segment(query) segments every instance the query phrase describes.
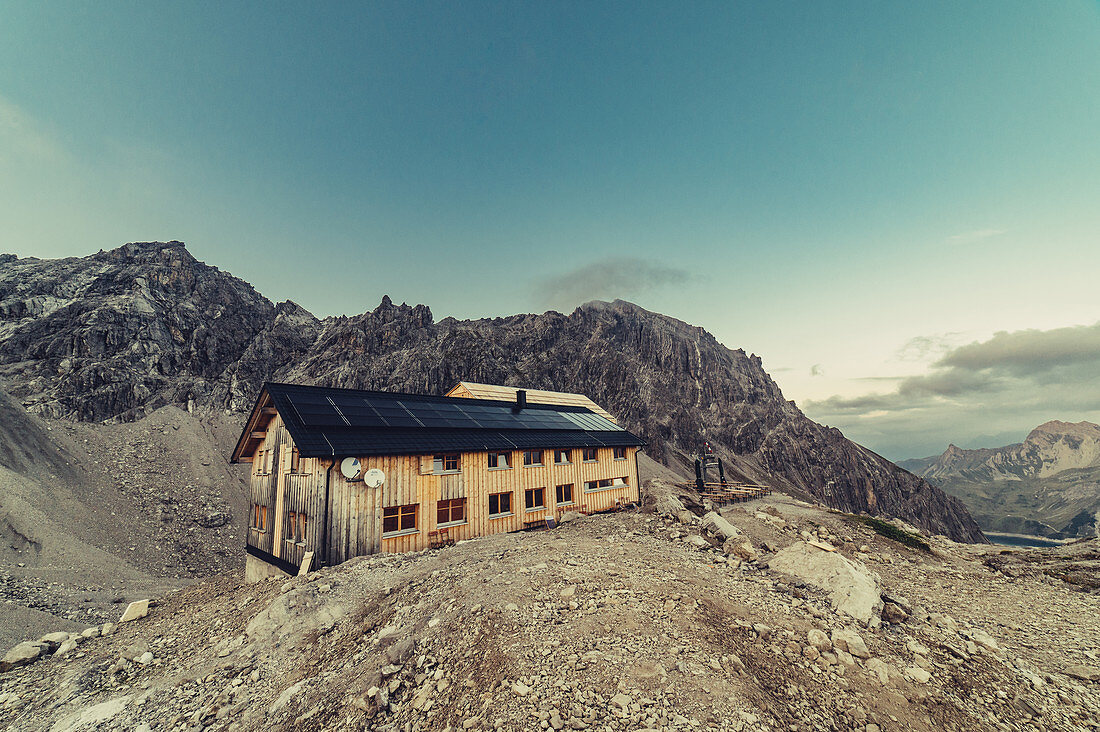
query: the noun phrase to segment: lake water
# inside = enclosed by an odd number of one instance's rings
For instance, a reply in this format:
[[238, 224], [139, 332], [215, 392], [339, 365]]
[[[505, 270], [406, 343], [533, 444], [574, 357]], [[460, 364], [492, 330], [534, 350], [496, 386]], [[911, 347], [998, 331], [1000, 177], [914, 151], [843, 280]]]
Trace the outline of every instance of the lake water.
[[996, 544], [1021, 547], [1054, 547], [1061, 546], [1062, 542], [1045, 539], [1041, 537], [1025, 536], [1010, 534], [999, 534], [991, 532], [985, 532], [985, 534], [990, 541]]

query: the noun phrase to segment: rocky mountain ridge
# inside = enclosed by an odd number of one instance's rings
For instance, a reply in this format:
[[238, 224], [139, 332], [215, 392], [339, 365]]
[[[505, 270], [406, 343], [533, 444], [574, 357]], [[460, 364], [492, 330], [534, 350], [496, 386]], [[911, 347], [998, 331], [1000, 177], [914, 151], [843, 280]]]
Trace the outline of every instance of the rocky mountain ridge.
[[939, 456], [902, 461], [900, 465], [964, 500], [985, 529], [1036, 534], [1051, 537], [1091, 536], [1095, 534], [1100, 502], [1100, 425], [1085, 421], [1072, 423], [1054, 420], [1040, 425], [1031, 431], [1023, 442], [996, 448], [962, 449], [952, 444]]
[[132, 244], [83, 258], [56, 260], [20, 259], [7, 255], [0, 259], [0, 384], [32, 411], [46, 417], [85, 421], [134, 420], [164, 405], [177, 404], [189, 410], [247, 411], [264, 380], [441, 394], [460, 379], [587, 393], [649, 442], [648, 453], [665, 464], [684, 467], [704, 440], [709, 440], [734, 474], [815, 498], [840, 510], [900, 516], [926, 529], [965, 541], [982, 541], [982, 534], [961, 503], [884, 459], [805, 417], [763, 370], [759, 357], [725, 347], [704, 330], [622, 301], [586, 304], [568, 315], [552, 312], [467, 321], [446, 318], [437, 323], [427, 305], [394, 305], [387, 296], [375, 310], [355, 316], [318, 319], [293, 302], [273, 304], [241, 280], [196, 260], [180, 242]]

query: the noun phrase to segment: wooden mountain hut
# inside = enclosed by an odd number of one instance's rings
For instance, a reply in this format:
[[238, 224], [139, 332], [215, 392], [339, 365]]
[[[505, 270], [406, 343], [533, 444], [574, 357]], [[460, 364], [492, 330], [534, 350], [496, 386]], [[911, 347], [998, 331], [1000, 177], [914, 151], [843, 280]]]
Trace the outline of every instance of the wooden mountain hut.
[[[231, 458], [233, 462], [250, 463], [250, 523], [246, 544], [246, 577], [252, 579], [297, 572], [305, 557], [316, 563], [337, 564], [357, 555], [418, 550], [463, 539], [545, 525], [567, 511], [598, 512], [638, 500], [637, 450], [645, 442], [598, 412], [586, 396], [565, 394], [554, 404], [540, 391], [540, 403], [528, 401], [526, 390], [480, 384], [497, 392], [453, 388], [454, 396], [434, 396], [269, 383], [264, 385]], [[507, 399], [477, 397], [477, 393], [508, 394]]]

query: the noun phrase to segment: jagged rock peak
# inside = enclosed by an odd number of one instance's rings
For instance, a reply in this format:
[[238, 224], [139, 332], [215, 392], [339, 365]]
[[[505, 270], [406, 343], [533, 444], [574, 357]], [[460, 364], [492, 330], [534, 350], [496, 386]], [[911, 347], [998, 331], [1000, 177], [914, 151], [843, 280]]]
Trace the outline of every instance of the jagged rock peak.
[[411, 306], [404, 302], [396, 306], [388, 295], [383, 295], [381, 302], [371, 313], [374, 318], [384, 323], [388, 323], [400, 319], [411, 319], [418, 325], [422, 327], [430, 325], [434, 322], [433, 316], [429, 307], [422, 304]]
[[168, 242], [131, 242], [112, 250], [100, 251], [99, 256], [109, 260], [118, 261], [131, 260], [157, 262], [167, 264], [174, 262], [182, 263], [194, 263], [198, 261], [187, 249], [185, 244], [180, 241], [173, 240]]

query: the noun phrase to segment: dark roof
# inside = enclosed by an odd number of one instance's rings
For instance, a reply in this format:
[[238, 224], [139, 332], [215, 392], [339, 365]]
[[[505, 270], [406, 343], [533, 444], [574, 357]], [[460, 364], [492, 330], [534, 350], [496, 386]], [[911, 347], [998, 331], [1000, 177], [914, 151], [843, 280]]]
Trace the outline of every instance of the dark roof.
[[515, 410], [513, 402], [269, 383], [265, 387], [302, 457], [330, 457], [434, 453], [442, 451], [467, 451], [644, 446], [642, 439], [584, 407], [528, 403], [522, 410]]

